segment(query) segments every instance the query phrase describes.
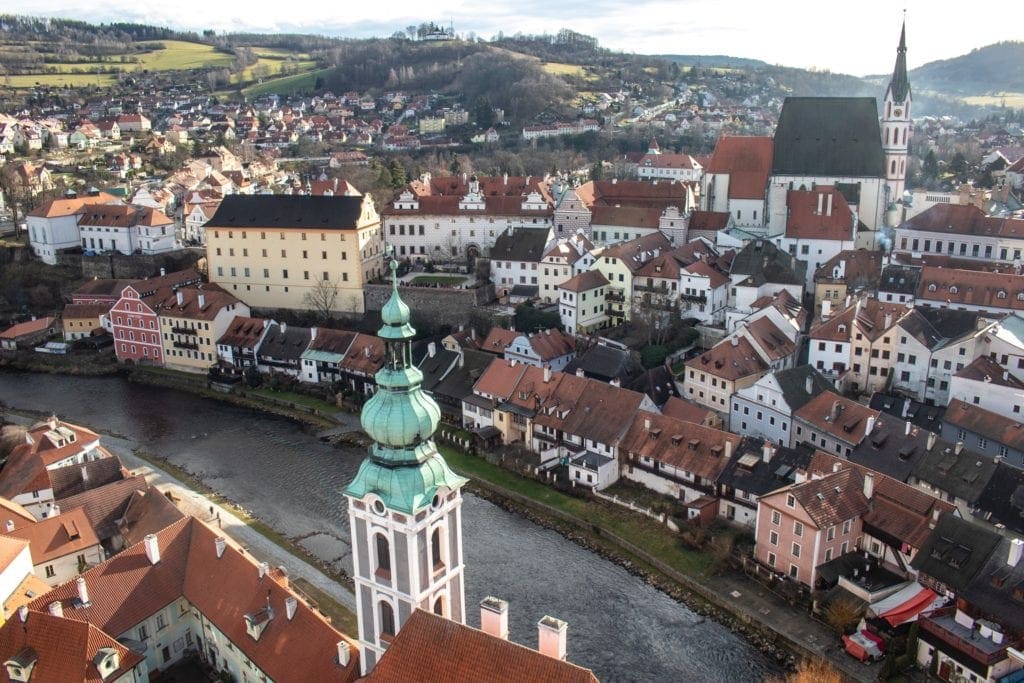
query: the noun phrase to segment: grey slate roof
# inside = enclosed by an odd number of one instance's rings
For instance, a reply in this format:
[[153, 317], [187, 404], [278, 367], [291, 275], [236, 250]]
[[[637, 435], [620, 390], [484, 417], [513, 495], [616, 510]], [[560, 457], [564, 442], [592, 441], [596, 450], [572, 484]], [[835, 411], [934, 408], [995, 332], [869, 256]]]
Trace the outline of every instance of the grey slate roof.
[[909, 398], [876, 392], [871, 396], [869, 407], [904, 421], [909, 421], [914, 425], [936, 434], [941, 433], [941, 424], [946, 411], [944, 406], [932, 406]]
[[281, 325], [274, 325], [268, 332], [259, 350], [258, 357], [279, 360], [291, 360], [298, 361], [311, 342], [310, 328], [289, 326], [283, 331]]
[[518, 228], [511, 232], [506, 231], [499, 235], [490, 251], [490, 257], [496, 260], [529, 262], [540, 262], [543, 256], [549, 233], [548, 228]]
[[576, 357], [565, 367], [564, 372], [573, 373], [581, 369], [586, 377], [606, 381], [617, 378], [624, 382], [628, 382], [642, 371], [629, 350], [603, 344], [597, 344]]
[[[832, 383], [813, 367], [809, 365], [804, 365], [776, 372], [774, 377], [780, 386], [785, 400], [792, 412], [796, 412], [815, 396], [824, 391], [830, 391], [834, 390]], [[812, 379], [811, 393], [807, 392], [806, 382], [808, 378]]]
[[901, 33], [893, 75], [888, 87], [888, 91], [892, 93], [892, 97], [895, 102], [903, 102], [910, 96], [911, 90], [907, 73], [906, 54], [907, 51], [905, 33], [905, 22], [904, 24]]
[[949, 342], [977, 329], [977, 324], [980, 314], [976, 311], [962, 311], [946, 308], [920, 307], [913, 310], [901, 319], [900, 326], [929, 349], [934, 350], [945, 346]]
[[918, 267], [898, 265], [888, 265], [883, 268], [878, 291], [889, 293], [909, 295], [913, 297], [917, 291], [917, 287], [921, 274], [921, 269]]
[[[111, 458], [102, 458], [84, 463], [80, 465], [57, 468], [49, 471], [49, 476], [53, 492], [54, 498], [63, 504], [62, 499], [79, 494], [124, 479], [121, 462], [117, 457]], [[87, 473], [87, 479], [83, 479], [83, 471]]]
[[775, 246], [771, 241], [758, 239], [750, 242], [737, 253], [732, 262], [730, 273], [750, 276], [755, 286], [766, 282], [784, 284], [805, 285], [807, 264]]
[[[905, 483], [927, 454], [928, 431], [912, 427], [910, 434], [906, 434], [906, 420], [890, 415], [883, 415], [878, 418], [871, 433], [850, 452], [849, 460]], [[951, 444], [937, 440], [932, 449], [938, 454], [942, 454]]]
[[285, 229], [292, 228], [329, 230], [354, 229], [361, 216], [363, 197], [290, 195], [246, 195], [234, 194], [225, 197], [214, 215], [207, 224], [205, 228], [244, 228], [257, 229], [262, 228]]
[[413, 363], [423, 374], [422, 388], [431, 393], [435, 388], [453, 369], [457, 365], [459, 353], [445, 349], [439, 342], [435, 341], [435, 353], [432, 358], [429, 354], [429, 342], [425, 340], [413, 344], [412, 357]]
[[787, 97], [784, 103], [775, 134], [772, 175], [876, 177], [884, 176], [884, 162], [876, 101], [873, 97]]
[[911, 563], [912, 567], [936, 579], [959, 592], [968, 586], [988, 560], [1000, 541], [1000, 535], [979, 524], [946, 513], [941, 516], [935, 528]]
[[960, 454], [956, 454], [954, 446], [947, 444], [945, 448], [935, 448], [923, 454], [915, 465], [913, 473], [915, 477], [974, 505], [980, 502], [984, 489], [988, 486], [996, 471], [996, 463], [992, 458], [963, 449]]
[[[793, 448], [779, 446], [768, 464], [763, 461], [763, 452], [759, 442], [745, 439], [742, 446], [736, 450], [717, 479], [717, 483], [759, 496], [795, 482], [796, 470], [806, 470], [810, 465], [815, 449], [803, 443]], [[758, 462], [751, 467], [745, 467], [740, 464], [740, 459], [747, 454], [757, 455]]]
[[645, 394], [660, 408], [673, 396], [679, 398], [680, 394], [676, 383], [670, 370], [664, 366], [659, 366], [648, 370], [632, 381], [624, 385], [627, 388]]
[[1019, 559], [1013, 567], [1007, 562], [1012, 539], [1003, 537], [992, 553], [987, 562], [961, 592], [959, 596], [966, 600], [986, 617], [1000, 624], [1005, 632], [1018, 633], [1024, 630], [1024, 613], [1019, 598], [1014, 598], [1014, 591], [1024, 584], [1024, 559]]
[[992, 524], [1002, 524], [1012, 531], [1024, 535], [1024, 470], [1000, 461], [996, 464], [996, 471], [981, 495], [981, 510], [976, 514]]

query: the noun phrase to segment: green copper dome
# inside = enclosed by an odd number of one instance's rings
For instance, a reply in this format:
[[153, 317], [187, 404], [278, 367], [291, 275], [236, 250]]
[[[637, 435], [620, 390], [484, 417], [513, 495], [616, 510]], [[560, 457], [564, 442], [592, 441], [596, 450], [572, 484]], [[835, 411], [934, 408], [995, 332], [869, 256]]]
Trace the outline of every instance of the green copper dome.
[[386, 341], [386, 363], [376, 374], [377, 391], [364, 405], [361, 416], [361, 426], [374, 443], [354, 479], [345, 490], [346, 495], [360, 500], [371, 492], [379, 496], [389, 509], [414, 513], [430, 504], [437, 490], [442, 487], [453, 490], [462, 486], [467, 480], [453, 473], [435, 447], [432, 437], [438, 426], [441, 414], [437, 403], [421, 389], [423, 374], [412, 364], [410, 343], [415, 331], [409, 323], [410, 309], [399, 297], [397, 282], [397, 263], [392, 259], [390, 266], [392, 273], [392, 294], [380, 313], [384, 323], [378, 335]]

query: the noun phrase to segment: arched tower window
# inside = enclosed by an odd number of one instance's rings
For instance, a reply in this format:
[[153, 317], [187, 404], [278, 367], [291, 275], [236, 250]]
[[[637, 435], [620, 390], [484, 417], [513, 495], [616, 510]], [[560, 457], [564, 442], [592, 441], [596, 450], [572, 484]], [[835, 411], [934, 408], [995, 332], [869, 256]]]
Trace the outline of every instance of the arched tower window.
[[376, 564], [377, 562], [375, 573], [382, 578], [390, 578], [391, 572], [391, 567], [389, 545], [387, 538], [382, 533], [375, 534]]
[[434, 603], [433, 610], [434, 614], [441, 616], [444, 616], [444, 602], [443, 597], [439, 596]]
[[885, 144], [888, 145], [890, 141], [890, 128], [887, 126], [885, 130]]
[[891, 174], [895, 174], [896, 172], [896, 161], [892, 159], [891, 166]]
[[445, 565], [443, 551], [443, 542], [441, 528], [435, 528], [431, 536], [431, 556], [434, 570], [437, 571], [444, 569]]
[[380, 628], [380, 635], [382, 640], [390, 641], [396, 633], [394, 614], [392, 606], [387, 601], [381, 601], [379, 604]]

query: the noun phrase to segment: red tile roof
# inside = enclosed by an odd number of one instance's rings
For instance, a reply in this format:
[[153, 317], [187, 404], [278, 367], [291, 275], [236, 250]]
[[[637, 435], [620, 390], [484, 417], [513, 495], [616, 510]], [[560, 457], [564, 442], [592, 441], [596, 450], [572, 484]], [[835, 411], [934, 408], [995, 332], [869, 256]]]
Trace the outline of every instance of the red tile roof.
[[992, 217], [973, 204], [936, 204], [904, 223], [901, 228], [906, 229], [962, 235], [987, 236], [1018, 238], [1024, 238], [1024, 220], [1011, 218]]
[[663, 415], [681, 421], [696, 424], [704, 424], [709, 417], [714, 415], [714, 411], [710, 409], [678, 397], [670, 397], [662, 408]]
[[869, 510], [869, 502], [863, 492], [863, 480], [859, 472], [851, 467], [825, 476], [819, 479], [813, 479], [791, 486], [788, 492], [794, 496], [817, 527], [821, 529], [838, 524], [846, 520], [859, 517]]
[[748, 340], [744, 337], [737, 337], [735, 346], [729, 341], [725, 341], [716, 345], [710, 350], [685, 362], [686, 367], [731, 381], [757, 374], [763, 374], [771, 368], [764, 362]]
[[[286, 619], [285, 599], [294, 595], [286, 586], [288, 579], [274, 569], [261, 578], [256, 561], [228, 538], [222, 556], [218, 558], [215, 541], [221, 534], [195, 518], [185, 518], [156, 534], [161, 560], [154, 566], [147, 557], [144, 543], [137, 543], [83, 574], [91, 602], [88, 608], [80, 605], [75, 581], [67, 582], [33, 602], [34, 609], [43, 609], [54, 600], [63, 602], [65, 617], [88, 622], [108, 633], [121, 634], [184, 596], [263, 672], [276, 681], [296, 680], [296, 665], [300, 666], [302, 681], [353, 681], [359, 676], [358, 645], [332, 627], [326, 620], [299, 599], [294, 618]], [[247, 634], [244, 616], [269, 605], [274, 614], [258, 641]], [[346, 640], [353, 654], [347, 667], [337, 664], [337, 642]]]
[[[41, 611], [30, 611], [24, 624], [17, 615], [9, 619], [0, 630], [0, 660], [8, 661], [24, 654], [36, 660], [31, 673], [31, 681], [101, 683], [105, 680], [117, 680], [143, 661], [143, 657], [133, 652], [93, 625], [83, 621], [57, 617]], [[102, 675], [94, 661], [101, 648], [108, 648], [117, 653], [119, 667]]]
[[1018, 450], [1024, 450], [1024, 426], [1021, 422], [970, 404], [958, 399], [951, 399], [944, 416], [944, 421], [954, 426], [983, 436], [988, 439], [1011, 447]]
[[109, 194], [100, 192], [97, 196], [89, 196], [66, 199], [54, 199], [47, 202], [27, 214], [28, 216], [50, 218], [69, 216], [77, 213], [86, 206], [96, 204], [110, 204], [117, 203], [121, 200]]
[[264, 319], [241, 316], [236, 316], [229, 325], [226, 331], [216, 344], [244, 348], [252, 348], [259, 342], [266, 328], [268, 321]]
[[607, 279], [599, 270], [585, 271], [558, 285], [558, 289], [574, 292], [580, 292], [587, 291], [605, 286], [609, 284]]
[[701, 211], [697, 210], [692, 212], [688, 226], [688, 230], [720, 230], [726, 228], [731, 215], [727, 212]]
[[768, 178], [772, 164], [774, 144], [772, 137], [739, 136], [723, 136], [718, 139], [713, 155], [705, 171], [710, 174], [730, 174], [728, 195], [732, 199], [764, 199]]
[[[208, 321], [213, 320], [225, 309], [230, 309], [242, 303], [238, 298], [214, 283], [207, 283], [200, 286], [185, 286], [174, 290], [162, 289], [150, 303], [161, 318]], [[178, 303], [178, 293], [181, 294], [182, 304]], [[200, 307], [200, 297], [204, 299]]]
[[827, 433], [845, 443], [857, 444], [864, 438], [870, 417], [878, 419], [879, 412], [828, 390], [817, 395], [794, 413], [795, 417], [814, 427], [820, 432]]
[[1024, 310], [1024, 275], [925, 266], [922, 268], [918, 286], [917, 298], [925, 301], [944, 302], [950, 305], [972, 305], [984, 309], [1003, 309]]
[[5, 533], [12, 537], [27, 540], [30, 544], [33, 565], [39, 565], [60, 558], [79, 553], [94, 546], [98, 546], [100, 542], [83, 508], [77, 508], [39, 521], [34, 524], [25, 525]]
[[480, 348], [483, 351], [501, 355], [518, 335], [515, 331], [496, 326], [491, 329]]
[[348, 371], [360, 373], [366, 376], [373, 376], [384, 365], [384, 341], [378, 337], [361, 333], [357, 334], [344, 358], [340, 362], [338, 366]]
[[417, 609], [407, 620], [379, 662], [364, 680], [370, 683], [431, 683], [445, 681], [464, 683], [595, 683], [597, 679], [591, 671], [484, 632]]
[[853, 214], [843, 194], [833, 186], [819, 186], [813, 190], [790, 190], [787, 194], [787, 203], [788, 213], [785, 236], [794, 239], [815, 239], [839, 241], [852, 241], [854, 237]]
[[709, 481], [715, 481], [727, 465], [730, 456], [739, 446], [742, 437], [724, 431], [646, 411], [637, 411], [630, 427], [619, 443], [620, 450], [630, 456], [645, 457], [693, 474]]
[[50, 327], [56, 321], [51, 315], [38, 319], [16, 324], [0, 332], [0, 339], [9, 339], [14, 340], [24, 336], [32, 335], [43, 331]]

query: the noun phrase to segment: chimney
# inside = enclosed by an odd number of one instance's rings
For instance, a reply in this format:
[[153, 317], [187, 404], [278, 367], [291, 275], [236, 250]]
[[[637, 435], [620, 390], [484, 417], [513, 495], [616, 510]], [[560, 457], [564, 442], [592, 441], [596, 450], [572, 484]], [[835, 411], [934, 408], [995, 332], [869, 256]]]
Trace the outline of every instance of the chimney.
[[19, 618], [22, 623], [24, 623], [27, 621], [29, 610], [27, 604], [22, 604], [24, 605], [19, 606], [18, 611]]
[[884, 316], [884, 329], [889, 329], [892, 324], [892, 312], [887, 312]]
[[813, 393], [813, 379], [811, 375], [808, 375], [805, 381], [805, 387], [806, 393], [811, 394]]
[[903, 406], [901, 415], [904, 419], [908, 416], [911, 403], [911, 398], [905, 398]]
[[544, 616], [538, 623], [538, 651], [542, 654], [560, 660], [565, 660], [567, 652], [566, 641], [567, 622], [550, 616]]
[[876, 417], [872, 416], [869, 416], [866, 422], [865, 431], [865, 437], [869, 436], [873, 430], [876, 422]]
[[644, 421], [644, 427], [645, 431], [650, 431], [651, 427], [651, 422], [650, 418], [645, 418]]
[[488, 595], [480, 603], [481, 630], [490, 635], [504, 640], [508, 639], [509, 632], [508, 617], [508, 602]]
[[934, 446], [937, 439], [937, 435], [933, 432], [929, 432], [927, 438], [926, 449], [930, 451]]
[[48, 609], [50, 614], [56, 617], [63, 617], [63, 604], [58, 600], [49, 603]]
[[371, 355], [371, 348], [368, 344], [368, 346], [364, 347], [365, 357], [370, 359]]
[[962, 441], [957, 441], [954, 448], [954, 452], [957, 456], [958, 455], [962, 452], [963, 448], [964, 445]]
[[178, 307], [183, 306], [184, 302], [184, 297], [183, 290], [179, 288], [176, 291], [176, 299]]
[[817, 211], [817, 215], [821, 215], [823, 211], [823, 201], [824, 197], [823, 193], [818, 193]]
[[198, 305], [200, 310], [205, 308], [206, 304], [205, 293], [201, 291], [198, 294]]
[[832, 214], [833, 195], [830, 193], [826, 195], [826, 209], [825, 216], [831, 216]]
[[763, 445], [762, 454], [762, 459], [765, 464], [770, 463], [774, 455], [775, 450], [773, 445], [770, 442], [766, 441]]
[[619, 387], [621, 386], [621, 381], [617, 376], [609, 381], [610, 386]]
[[346, 641], [342, 640], [337, 642], [337, 653], [339, 666], [347, 667], [350, 661], [351, 655], [351, 649], [349, 645]]
[[217, 557], [220, 558], [224, 553], [226, 546], [226, 541], [224, 537], [217, 537], [215, 540], [215, 545]]
[[576, 371], [576, 376], [579, 377], [584, 377], [584, 372], [582, 368], [577, 368]]
[[55, 430], [58, 426], [59, 422], [55, 416], [56, 415], [51, 415], [47, 422], [51, 430]]
[[7, 533], [14, 531], [15, 527], [15, 523], [12, 519], [8, 519], [5, 524], [5, 529]]
[[905, 436], [909, 436], [911, 432], [912, 426], [912, 424], [909, 420], [905, 422]]
[[145, 535], [144, 542], [146, 555], [152, 565], [157, 565], [160, 561], [160, 553], [158, 539], [156, 535], [152, 534]]
[[315, 341], [316, 338], [318, 333], [318, 327], [314, 326], [310, 328], [311, 341]]
[[841, 464], [838, 462], [834, 462], [832, 468], [832, 472], [834, 473], [839, 472], [841, 468]]
[[865, 473], [864, 476], [863, 488], [863, 492], [865, 497], [870, 500], [873, 495], [874, 475], [870, 473]]
[[733, 445], [730, 439], [726, 439], [724, 445], [724, 449], [725, 459], [728, 460], [731, 458], [732, 452], [732, 447]]
[[1024, 552], [1024, 540], [1017, 538], [1013, 538], [1010, 542], [1007, 560], [1007, 565], [1014, 567], [1019, 563]]
[[543, 383], [549, 383], [552, 375], [551, 370], [549, 366], [545, 366], [543, 369]]
[[823, 299], [821, 303], [821, 316], [822, 320], [826, 320], [830, 317], [831, 311], [831, 301], [828, 299]]
[[282, 334], [286, 333], [287, 329], [287, 323], [285, 322], [281, 322], [280, 324], [281, 332]]
[[85, 577], [79, 575], [76, 579], [77, 592], [79, 599], [83, 607], [87, 607], [91, 605], [89, 598]]
[[83, 483], [87, 483], [89, 480], [89, 476], [88, 469], [84, 464], [81, 468], [81, 478]]
[[429, 342], [427, 348], [428, 352], [428, 356], [431, 358], [435, 357], [437, 351], [435, 342]]
[[261, 579], [265, 577], [269, 570], [269, 564], [266, 562], [261, 562], [259, 565], [259, 578]]
[[734, 335], [731, 339], [731, 345], [734, 347], [738, 347], [738, 337]]
[[288, 621], [292, 620], [297, 610], [298, 600], [293, 596], [288, 596], [285, 601], [286, 617]]
[[161, 267], [160, 270], [160, 276], [162, 277], [166, 275], [166, 269], [163, 267]]

